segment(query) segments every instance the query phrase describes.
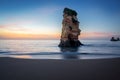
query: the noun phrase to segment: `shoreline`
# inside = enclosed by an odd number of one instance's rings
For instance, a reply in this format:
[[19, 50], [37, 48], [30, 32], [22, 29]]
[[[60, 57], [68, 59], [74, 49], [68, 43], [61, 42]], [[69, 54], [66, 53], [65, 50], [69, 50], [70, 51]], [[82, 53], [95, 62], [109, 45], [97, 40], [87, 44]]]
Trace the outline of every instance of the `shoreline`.
[[59, 59], [63, 60], [66, 59], [79, 59], [77, 60], [82, 59], [80, 60], [85, 59], [105, 59], [116, 58], [120, 58], [120, 54], [105, 54], [101, 53], [97, 54], [92, 53], [94, 54], [90, 53], [91, 54], [87, 53], [68, 53], [70, 52], [66, 53], [55, 53], [57, 52], [53, 53], [52, 52], [50, 53], [40, 53], [26, 54], [2, 54], [1, 53], [0, 58], [3, 57], [13, 58], [24, 59], [56, 59], [54, 60]]
[[120, 58], [101, 59], [20, 59], [16, 58], [0, 57], [0, 80], [119, 80], [120, 78], [119, 73], [120, 75]]

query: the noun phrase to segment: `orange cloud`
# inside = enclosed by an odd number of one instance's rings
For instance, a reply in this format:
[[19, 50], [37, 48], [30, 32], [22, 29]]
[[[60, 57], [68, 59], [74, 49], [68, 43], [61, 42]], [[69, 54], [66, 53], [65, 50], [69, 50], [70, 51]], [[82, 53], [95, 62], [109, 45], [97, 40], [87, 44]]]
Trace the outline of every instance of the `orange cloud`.
[[[55, 34], [48, 34], [50, 33], [46, 34], [30, 34], [18, 33], [4, 32], [4, 35], [3, 33], [1, 34], [0, 32], [0, 38], [9, 39], [60, 39], [60, 34], [59, 33]], [[84, 38], [82, 39], [87, 38], [106, 38], [111, 36], [111, 34], [110, 33], [106, 33], [94, 32], [90, 32], [86, 33], [81, 33], [80, 38]]]
[[35, 30], [30, 29], [26, 29], [22, 27], [20, 27], [16, 24], [8, 24], [4, 25], [0, 25], [0, 39], [58, 39], [60, 35], [59, 34], [59, 33], [50, 32], [48, 29], [49, 32], [47, 33], [46, 34], [47, 31], [42, 30], [38, 29], [38, 30], [33, 29]]
[[5, 25], [0, 25], [0, 29], [5, 30], [7, 30], [12, 31], [10, 30], [15, 31], [26, 31], [28, 30], [23, 27], [19, 26], [16, 24], [3, 24]]
[[50, 33], [46, 34], [29, 34], [19, 33], [5, 32], [0, 32], [0, 38], [5, 39], [58, 39], [59, 38], [59, 34], [48, 34]]
[[[2, 28], [5, 30], [0, 30], [0, 38], [3, 39], [60, 39], [60, 37], [61, 33], [57, 32], [59, 33], [49, 32], [47, 33], [43, 31], [43, 32], [35, 30], [31, 31], [33, 30], [27, 30], [23, 28], [16, 27], [12, 27], [15, 28], [13, 30], [9, 30], [8, 26], [9, 25], [2, 25], [1, 24], [0, 29]], [[85, 38], [107, 38], [112, 36], [112, 33], [100, 32], [82, 32], [80, 36], [79, 37], [84, 39]], [[7, 27], [8, 29], [6, 29]]]

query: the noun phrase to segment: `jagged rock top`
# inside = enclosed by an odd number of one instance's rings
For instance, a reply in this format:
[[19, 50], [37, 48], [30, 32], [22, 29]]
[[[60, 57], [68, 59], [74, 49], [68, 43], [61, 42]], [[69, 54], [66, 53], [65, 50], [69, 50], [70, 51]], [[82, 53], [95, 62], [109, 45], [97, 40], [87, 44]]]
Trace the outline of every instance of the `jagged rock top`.
[[68, 8], [64, 8], [63, 12], [64, 14], [68, 14], [70, 16], [74, 16], [72, 15], [77, 16], [77, 12], [74, 10]]

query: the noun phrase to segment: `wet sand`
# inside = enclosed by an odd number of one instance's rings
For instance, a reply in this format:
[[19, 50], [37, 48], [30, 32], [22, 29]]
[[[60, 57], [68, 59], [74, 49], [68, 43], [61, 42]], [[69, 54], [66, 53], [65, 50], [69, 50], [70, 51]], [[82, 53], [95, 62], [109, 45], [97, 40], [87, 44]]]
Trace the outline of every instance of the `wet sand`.
[[19, 59], [15, 58], [1, 57], [0, 60], [0, 80], [120, 80], [120, 58], [102, 59], [84, 59], [86, 60], [78, 59], [58, 60], [52, 59]]

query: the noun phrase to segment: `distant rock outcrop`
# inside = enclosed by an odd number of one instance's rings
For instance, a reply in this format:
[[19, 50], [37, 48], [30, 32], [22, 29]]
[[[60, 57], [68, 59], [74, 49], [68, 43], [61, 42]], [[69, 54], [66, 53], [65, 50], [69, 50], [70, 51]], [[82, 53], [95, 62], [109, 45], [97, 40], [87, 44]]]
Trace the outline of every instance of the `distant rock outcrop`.
[[78, 36], [80, 35], [81, 30], [79, 28], [79, 22], [77, 18], [77, 12], [74, 10], [68, 8], [64, 8], [63, 15], [62, 27], [61, 40], [59, 46], [60, 47], [77, 47], [81, 45], [84, 45], [78, 40]]
[[120, 41], [120, 39], [119, 38], [115, 39], [113, 36], [110, 41]]

